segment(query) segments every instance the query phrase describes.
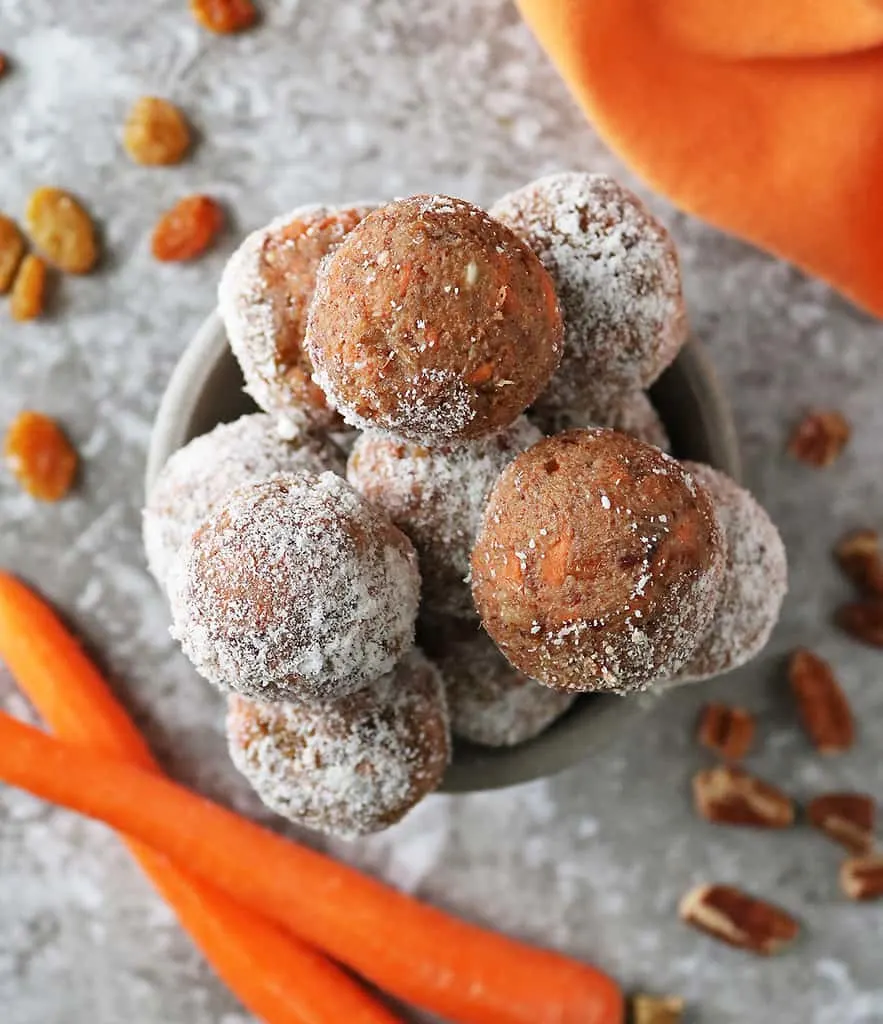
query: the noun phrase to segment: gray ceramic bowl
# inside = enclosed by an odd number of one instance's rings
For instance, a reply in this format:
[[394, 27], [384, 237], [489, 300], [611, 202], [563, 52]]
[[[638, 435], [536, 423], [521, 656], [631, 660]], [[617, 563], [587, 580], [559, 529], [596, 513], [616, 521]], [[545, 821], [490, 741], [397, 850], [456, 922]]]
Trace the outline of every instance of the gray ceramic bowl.
[[[579, 699], [570, 711], [536, 739], [510, 749], [491, 749], [458, 742], [442, 788], [446, 792], [464, 792], [499, 788], [554, 774], [589, 757], [631, 717], [641, 713], [642, 699], [587, 695]], [[147, 491], [170, 455], [193, 438], [212, 429], [215, 425], [256, 409], [243, 390], [243, 378], [227, 344], [222, 322], [216, 313], [208, 317], [182, 355], [161, 402], [152, 433], [146, 473]], [[677, 457], [704, 462], [722, 470], [738, 480], [740, 473], [738, 448], [730, 411], [706, 355], [696, 342], [689, 343], [651, 391], [651, 397], [668, 430]]]

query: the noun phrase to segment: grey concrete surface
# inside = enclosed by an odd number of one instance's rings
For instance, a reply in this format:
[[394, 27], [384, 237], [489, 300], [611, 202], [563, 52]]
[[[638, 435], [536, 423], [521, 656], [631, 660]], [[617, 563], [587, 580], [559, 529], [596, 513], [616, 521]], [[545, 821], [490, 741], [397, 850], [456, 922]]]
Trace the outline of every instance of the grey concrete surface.
[[[214, 38], [196, 29], [182, 0], [138, 4], [1, 0], [0, 43], [13, 65], [0, 87], [0, 209], [18, 216], [32, 187], [50, 182], [80, 193], [103, 227], [105, 257], [100, 272], [56, 284], [49, 317], [30, 325], [15, 325], [0, 304], [0, 423], [31, 406], [61, 418], [86, 460], [77, 495], [58, 507], [36, 505], [0, 478], [0, 562], [42, 587], [86, 635], [174, 775], [237, 807], [260, 813], [228, 765], [219, 731], [220, 701], [194, 675], [167, 637], [165, 609], [144, 568], [138, 533], [141, 477], [151, 418], [175, 357], [209, 308], [224, 256], [243, 232], [298, 202], [447, 190], [483, 202], [541, 172], [568, 167], [612, 170], [631, 180], [586, 124], [509, 4], [500, 0], [457, 0], [437, 5], [404, 0], [266, 0], [262, 27], [240, 38]], [[846, 641], [829, 626], [830, 611], [849, 591], [830, 562], [830, 545], [848, 526], [883, 525], [883, 329], [816, 281], [655, 201], [681, 246], [692, 324], [710, 348], [735, 408], [749, 481], [783, 530], [791, 561], [791, 590], [780, 626], [762, 660], [730, 678], [670, 694], [596, 757], [562, 776], [495, 794], [432, 798], [390, 833], [334, 851], [424, 897], [495, 927], [594, 960], [634, 987], [684, 994], [694, 1023], [879, 1024], [883, 1021], [883, 905], [851, 906], [837, 892], [838, 850], [802, 826], [779, 835], [717, 830], [696, 820], [690, 808], [688, 778], [705, 760], [691, 739], [696, 710], [710, 697], [739, 700], [760, 714], [760, 739], [749, 765], [802, 798], [824, 789], [858, 787], [883, 796], [881, 654]], [[5, 1024], [242, 1024], [249, 1018], [220, 985], [108, 830], [0, 789], [0, 1019]], [[676, 922], [679, 894], [701, 879], [739, 883], [792, 909], [806, 926], [798, 946], [778, 959], [763, 962], [711, 943]], [[835, 663], [857, 711], [861, 736], [855, 751], [830, 761], [815, 756], [796, 726], [781, 672], [784, 652], [810, 642]], [[145, 92], [168, 96], [184, 107], [201, 135], [193, 160], [173, 169], [138, 169], [120, 151], [120, 126], [129, 102]], [[158, 266], [149, 255], [149, 235], [157, 213], [182, 194], [207, 190], [229, 204], [231, 226], [216, 253], [192, 266]], [[788, 428], [806, 407], [819, 403], [843, 408], [855, 425], [855, 441], [835, 468], [817, 473], [789, 461], [782, 452]], [[26, 716], [28, 708], [3, 677], [2, 706]]]

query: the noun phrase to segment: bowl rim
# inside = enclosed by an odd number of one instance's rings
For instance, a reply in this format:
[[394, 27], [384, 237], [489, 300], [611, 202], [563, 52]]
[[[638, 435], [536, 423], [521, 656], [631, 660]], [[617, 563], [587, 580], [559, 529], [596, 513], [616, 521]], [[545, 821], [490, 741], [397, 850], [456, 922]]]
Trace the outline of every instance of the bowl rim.
[[[615, 695], [583, 695], [575, 706], [538, 737], [511, 747], [483, 747], [456, 739], [450, 764], [438, 792], [463, 793], [504, 788], [557, 774], [586, 760], [593, 750], [658, 699], [661, 692], [623, 698]], [[169, 456], [189, 440], [188, 428], [197, 402], [221, 359], [231, 355], [222, 319], [215, 309], [202, 322], [176, 363], [160, 402], [151, 434], [145, 473], [145, 488], [148, 493]], [[690, 338], [678, 355], [684, 375], [698, 394], [700, 387], [705, 395], [705, 411], [712, 414], [716, 429], [716, 466], [737, 481], [742, 477], [738, 441], [731, 408], [707, 352], [695, 338]]]

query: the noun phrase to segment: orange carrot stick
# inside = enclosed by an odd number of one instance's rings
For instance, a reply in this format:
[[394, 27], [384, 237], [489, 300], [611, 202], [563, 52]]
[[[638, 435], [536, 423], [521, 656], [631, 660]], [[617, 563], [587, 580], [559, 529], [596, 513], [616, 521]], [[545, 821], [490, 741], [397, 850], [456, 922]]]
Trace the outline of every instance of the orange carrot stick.
[[[130, 850], [166, 901], [174, 908], [181, 923], [221, 977], [247, 1008], [269, 1024], [340, 1024], [341, 1020], [368, 1024], [395, 1024], [396, 1018], [335, 965], [267, 919], [243, 907], [219, 889], [178, 869], [161, 855], [135, 840], [126, 840]], [[73, 636], [40, 598], [14, 578], [0, 572], [0, 657], [46, 722], [61, 737], [159, 772], [146, 742]]]
[[427, 906], [321, 854], [291, 842], [154, 773], [53, 739], [7, 715], [0, 713], [0, 778], [31, 793], [102, 821], [144, 843], [213, 882], [243, 904], [295, 931], [303, 938], [398, 997], [465, 1024], [618, 1024], [622, 1018], [622, 997], [615, 983], [601, 972], [560, 955], [537, 949], [482, 929]]

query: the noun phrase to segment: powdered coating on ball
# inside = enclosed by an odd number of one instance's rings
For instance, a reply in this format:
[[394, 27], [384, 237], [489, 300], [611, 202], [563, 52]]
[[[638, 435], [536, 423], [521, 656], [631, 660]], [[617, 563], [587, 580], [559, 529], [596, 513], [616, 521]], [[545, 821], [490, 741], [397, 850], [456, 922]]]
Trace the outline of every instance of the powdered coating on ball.
[[711, 621], [723, 581], [724, 543], [711, 500], [674, 459], [652, 446], [608, 429], [570, 431], [542, 441], [515, 459], [503, 472], [491, 495], [472, 555], [472, 589], [483, 624], [512, 664], [531, 677], [562, 691], [631, 691], [644, 689], [661, 676], [673, 673], [687, 661]]
[[544, 177], [501, 198], [490, 211], [531, 245], [551, 275], [560, 299], [565, 326], [565, 348], [559, 369], [536, 405], [553, 409], [578, 408], [589, 394], [606, 403], [614, 393], [639, 391], [648, 387], [674, 358], [686, 338], [687, 329], [677, 253], [666, 228], [654, 218], [637, 196], [606, 175], [570, 172]]
[[588, 401], [579, 407], [554, 410], [547, 407], [531, 411], [530, 419], [548, 436], [574, 429], [581, 429], [594, 426], [613, 429], [659, 448], [671, 455], [671, 442], [664, 424], [647, 394], [641, 391], [612, 395], [605, 404], [598, 399]]
[[768, 515], [751, 494], [724, 474], [706, 465], [686, 461], [683, 466], [712, 497], [726, 542], [727, 556], [721, 595], [711, 624], [688, 661], [676, 674], [674, 682], [698, 681], [731, 671], [753, 659], [766, 644], [776, 623], [787, 588], [787, 562], [785, 549], [778, 531]]
[[509, 663], [483, 629], [476, 622], [424, 613], [418, 621], [418, 638], [427, 654], [434, 660], [444, 679], [452, 731], [457, 735], [476, 744], [495, 747], [512, 746], [536, 737], [569, 709], [576, 696], [550, 689], [520, 672]]
[[307, 312], [314, 290], [319, 263], [373, 207], [369, 204], [338, 208], [321, 205], [302, 206], [250, 234], [229, 259], [221, 278], [218, 294], [219, 309], [233, 351], [244, 373], [248, 391], [262, 409], [277, 416], [283, 424], [326, 426], [337, 419], [320, 388], [312, 380], [313, 367], [304, 347]]
[[307, 328], [306, 345], [315, 368], [314, 378], [348, 422], [360, 427], [374, 427], [429, 446], [473, 439], [509, 426], [542, 391], [560, 360], [563, 329], [554, 285], [536, 256], [514, 233], [468, 202], [444, 196], [421, 195], [394, 202], [368, 215], [321, 266]]
[[227, 721], [228, 746], [233, 762], [268, 807], [289, 820], [326, 833], [350, 839], [388, 827], [402, 818], [419, 800], [438, 787], [450, 758], [449, 729], [443, 685], [437, 669], [415, 648], [391, 671], [349, 697], [313, 705], [282, 702], [269, 704], [234, 695], [229, 698]]
[[382, 513], [361, 499], [343, 480], [331, 473], [303, 473], [283, 475], [232, 491], [192, 535], [169, 582], [174, 634], [199, 672], [216, 685], [262, 699], [317, 700], [343, 696], [387, 672], [412, 645], [420, 588], [416, 554], [410, 541]]
[[476, 613], [468, 581], [471, 551], [489, 494], [501, 471], [515, 455], [541, 439], [541, 433], [522, 416], [512, 426], [497, 434], [458, 446], [443, 446], [430, 449], [374, 430], [361, 434], [347, 463], [347, 480], [368, 501], [382, 509], [409, 536], [417, 549], [423, 586], [422, 599], [425, 607], [450, 614], [476, 618]]
[[165, 587], [169, 571], [178, 553], [200, 523], [231, 490], [245, 484], [258, 482], [278, 473], [304, 470], [318, 474], [328, 470], [343, 476], [344, 460], [336, 446], [326, 439], [298, 430], [285, 439], [281, 437], [271, 416], [258, 413], [244, 416], [231, 423], [219, 425], [208, 433], [194, 439], [171, 456], [151, 489], [143, 514], [143, 540], [149, 569], [161, 587]]

